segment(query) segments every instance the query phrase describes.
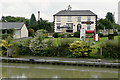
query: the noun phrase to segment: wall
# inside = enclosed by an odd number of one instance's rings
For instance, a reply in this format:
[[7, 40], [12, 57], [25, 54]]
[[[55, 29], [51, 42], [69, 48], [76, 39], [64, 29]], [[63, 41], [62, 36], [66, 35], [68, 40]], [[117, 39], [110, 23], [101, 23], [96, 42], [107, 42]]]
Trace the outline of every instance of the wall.
[[21, 29], [21, 38], [29, 37], [28, 36], [28, 31], [26, 26], [25, 23]]
[[15, 30], [14, 39], [18, 39], [22, 37], [20, 36], [21, 30]]
[[[80, 22], [78, 22], [78, 16], [71, 16], [72, 18], [72, 22], [68, 22], [68, 16], [61, 16], [61, 22], [57, 22], [57, 16], [55, 16], [55, 22], [54, 27], [55, 25], [54, 30], [56, 32], [65, 32], [67, 30], [63, 29], [60, 29], [60, 31], [57, 31], [57, 27], [56, 23], [61, 23], [61, 25], [66, 25], [66, 23], [74, 23], [72, 24], [76, 26], [73, 26], [73, 32], [76, 32], [77, 30], [77, 25], [80, 24], [81, 24], [81, 27], [86, 29], [87, 31], [87, 24], [83, 24]], [[93, 23], [95, 24], [91, 24], [91, 30], [94, 30], [96, 25], [96, 16], [91, 16], [91, 21], [95, 22]], [[87, 21], [87, 16], [81, 16], [81, 20], [82, 22]]]

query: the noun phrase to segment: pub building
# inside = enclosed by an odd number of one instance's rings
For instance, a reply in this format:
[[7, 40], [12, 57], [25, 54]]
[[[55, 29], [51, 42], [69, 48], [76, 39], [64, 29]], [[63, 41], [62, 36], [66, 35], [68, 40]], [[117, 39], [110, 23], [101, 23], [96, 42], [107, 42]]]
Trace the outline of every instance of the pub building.
[[91, 11], [89, 10], [62, 10], [60, 11], [52, 16], [54, 16], [54, 32], [62, 33], [66, 32], [70, 32], [73, 33], [81, 30], [80, 29], [80, 28], [84, 28], [86, 31], [86, 33], [94, 33], [96, 29], [97, 21], [97, 15]]

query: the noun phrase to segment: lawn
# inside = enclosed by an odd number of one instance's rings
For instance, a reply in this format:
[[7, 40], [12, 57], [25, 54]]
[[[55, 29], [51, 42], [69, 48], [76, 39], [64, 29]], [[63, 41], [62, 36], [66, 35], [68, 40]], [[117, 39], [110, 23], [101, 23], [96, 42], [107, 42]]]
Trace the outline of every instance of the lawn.
[[[86, 41], [90, 42], [88, 41], [94, 41], [95, 43], [96, 46], [99, 47], [101, 43], [107, 41], [108, 39], [108, 37], [101, 37], [99, 41], [97, 42], [93, 40], [95, 39], [93, 38], [86, 38]], [[65, 38], [53, 38], [55, 39], [54, 43], [57, 45], [61, 44], [60, 43], [60, 41], [61, 39], [65, 39]], [[66, 38], [68, 39], [74, 39], [75, 41], [79, 41], [81, 39], [79, 38]], [[120, 36], [115, 36], [114, 39], [115, 40], [117, 41], [119, 37]], [[46, 39], [50, 39], [52, 38], [48, 38]]]
[[[97, 42], [93, 40], [95, 39], [93, 38], [86, 38], [86, 41], [90, 42], [88, 41], [94, 41], [95, 43], [95, 44], [97, 47], [98, 49], [100, 45], [103, 41], [104, 42], [108, 40], [108, 37], [101, 37], [99, 41]], [[65, 39], [66, 38], [45, 38], [46, 40], [51, 39], [53, 39], [55, 44], [56, 45], [60, 45], [60, 41], [61, 39]], [[79, 39], [81, 38], [67, 38], [67, 39], [71, 39], [77, 41], [81, 40]], [[120, 36], [115, 36], [114, 39], [115, 40], [117, 41], [119, 37]], [[28, 41], [32, 39], [32, 38], [23, 40], [24, 41]]]

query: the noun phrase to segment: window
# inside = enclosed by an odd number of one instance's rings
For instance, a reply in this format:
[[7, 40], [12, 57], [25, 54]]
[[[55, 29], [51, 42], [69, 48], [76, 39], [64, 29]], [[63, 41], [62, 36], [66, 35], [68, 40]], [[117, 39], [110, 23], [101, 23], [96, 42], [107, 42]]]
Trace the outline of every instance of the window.
[[57, 16], [57, 22], [61, 22], [61, 17], [59, 16]]
[[92, 26], [88, 25], [87, 28], [87, 30], [90, 30], [90, 27]]
[[20, 30], [15, 30], [15, 35], [20, 35]]
[[79, 15], [78, 20], [78, 22], [81, 22], [81, 17]]
[[68, 22], [72, 22], [72, 17], [70, 16], [68, 16]]
[[73, 23], [66, 23], [66, 24], [68, 28], [69, 29], [73, 29]]
[[89, 15], [87, 18], [88, 21], [91, 21], [91, 17]]
[[57, 26], [57, 31], [60, 31], [60, 25], [62, 24], [58, 23], [56, 24]]

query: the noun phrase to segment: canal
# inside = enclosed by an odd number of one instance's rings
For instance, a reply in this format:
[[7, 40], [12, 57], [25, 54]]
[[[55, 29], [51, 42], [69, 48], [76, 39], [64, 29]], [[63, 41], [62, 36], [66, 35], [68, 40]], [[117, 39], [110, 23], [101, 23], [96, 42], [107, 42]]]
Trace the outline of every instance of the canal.
[[37, 64], [30, 64], [14, 63], [2, 63], [2, 65], [0, 66], [2, 69], [2, 77], [7, 78], [118, 78], [118, 69], [108, 68], [102, 68], [88, 67], [72, 66], [57, 65], [53, 65]]

